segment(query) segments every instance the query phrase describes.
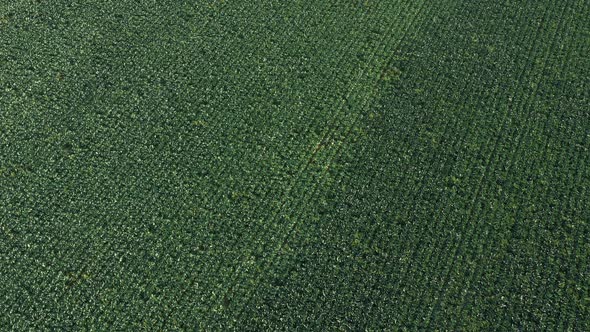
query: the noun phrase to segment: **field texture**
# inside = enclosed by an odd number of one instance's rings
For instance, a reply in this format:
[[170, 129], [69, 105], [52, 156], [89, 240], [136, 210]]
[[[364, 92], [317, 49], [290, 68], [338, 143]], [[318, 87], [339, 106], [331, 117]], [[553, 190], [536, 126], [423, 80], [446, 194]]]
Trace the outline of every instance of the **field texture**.
[[589, 0], [483, 1], [370, 0], [280, 1], [184, 0], [0, 0], [0, 330], [428, 330], [590, 330], [590, 4]]

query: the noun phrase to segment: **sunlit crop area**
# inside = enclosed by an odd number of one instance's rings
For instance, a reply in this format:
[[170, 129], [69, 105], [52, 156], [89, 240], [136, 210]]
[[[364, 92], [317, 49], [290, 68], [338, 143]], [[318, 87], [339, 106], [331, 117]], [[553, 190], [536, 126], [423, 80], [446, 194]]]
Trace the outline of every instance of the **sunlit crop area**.
[[590, 321], [590, 3], [586, 0], [494, 1], [356, 0], [296, 1], [0, 0], [0, 330], [187, 330], [303, 330], [410, 330], [589, 331]]

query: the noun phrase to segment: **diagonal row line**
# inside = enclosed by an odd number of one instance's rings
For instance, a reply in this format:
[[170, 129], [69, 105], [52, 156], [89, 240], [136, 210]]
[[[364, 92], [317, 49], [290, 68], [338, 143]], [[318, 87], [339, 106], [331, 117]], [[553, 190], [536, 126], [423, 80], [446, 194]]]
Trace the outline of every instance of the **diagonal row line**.
[[[269, 266], [272, 266], [277, 254], [282, 248], [293, 231], [297, 226], [297, 222], [300, 218], [295, 218], [294, 217], [295, 221], [292, 225], [289, 232], [285, 238], [281, 245], [280, 244], [276, 250], [275, 248], [275, 250], [272, 257], [273, 257], [270, 261]], [[335, 157], [334, 155], [330, 160], [332, 160], [337, 157], [336, 156], [340, 154], [341, 149], [342, 145], [345, 140], [345, 138], [338, 143], [338, 146], [335, 152]], [[327, 166], [326, 166], [324, 174], [326, 173], [329, 168], [331, 161], [329, 161]], [[323, 177], [323, 175], [320, 175], [320, 180], [318, 183], [317, 181], [316, 189], [314, 189], [314, 193]], [[353, 126], [354, 126], [354, 122], [346, 131], [348, 133]], [[406, 30], [406, 34], [404, 34], [404, 37], [407, 33], [407, 31], [412, 25], [411, 23]], [[260, 286], [260, 281], [259, 281], [255, 284], [257, 284], [256, 289]], [[414, 19], [417, 18], [419, 13], [417, 12], [414, 17]], [[349, 135], [345, 133], [344, 137], [346, 138]], [[385, 46], [386, 43], [381, 44]], [[358, 116], [357, 119], [355, 120], [358, 120]], [[256, 278], [259, 279], [261, 278]]]

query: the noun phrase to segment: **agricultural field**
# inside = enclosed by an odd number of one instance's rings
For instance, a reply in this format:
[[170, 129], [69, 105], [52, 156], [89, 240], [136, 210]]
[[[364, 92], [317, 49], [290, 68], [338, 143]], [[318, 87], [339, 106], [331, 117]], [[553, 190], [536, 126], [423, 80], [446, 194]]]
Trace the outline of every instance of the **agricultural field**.
[[294, 1], [170, 0], [0, 0], [0, 330], [194, 331], [459, 330], [590, 331], [590, 2], [586, 0], [493, 1], [357, 0]]

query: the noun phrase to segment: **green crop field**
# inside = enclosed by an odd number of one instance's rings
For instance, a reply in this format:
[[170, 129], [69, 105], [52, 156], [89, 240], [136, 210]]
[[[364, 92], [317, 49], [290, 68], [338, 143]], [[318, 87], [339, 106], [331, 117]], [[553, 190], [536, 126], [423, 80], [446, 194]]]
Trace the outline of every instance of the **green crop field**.
[[483, 1], [370, 0], [282, 1], [184, 0], [0, 0], [0, 331], [140, 331], [411, 330], [590, 331], [590, 4], [589, 0]]

